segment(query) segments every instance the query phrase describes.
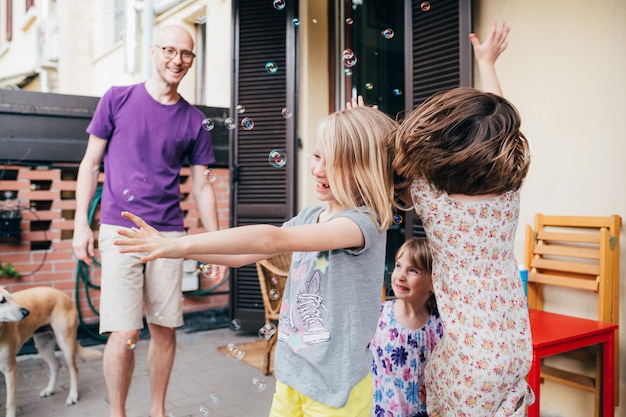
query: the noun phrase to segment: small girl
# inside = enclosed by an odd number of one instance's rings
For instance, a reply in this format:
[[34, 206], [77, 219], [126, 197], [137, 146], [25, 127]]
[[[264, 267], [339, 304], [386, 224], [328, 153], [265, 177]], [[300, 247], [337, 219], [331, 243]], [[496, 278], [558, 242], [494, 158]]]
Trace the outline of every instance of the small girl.
[[122, 252], [149, 252], [141, 259], [146, 261], [162, 257], [172, 258], [191, 257], [199, 261], [237, 267], [255, 262], [283, 252], [294, 252], [282, 303], [275, 359], [276, 390], [270, 416], [370, 416], [372, 405], [371, 355], [367, 345], [376, 331], [384, 272], [386, 237], [385, 231], [392, 222], [393, 182], [391, 172], [391, 148], [386, 146], [384, 138], [397, 127], [390, 117], [372, 108], [358, 106], [331, 114], [320, 124], [310, 166], [315, 185], [315, 195], [326, 205], [306, 208], [281, 227], [269, 225], [252, 225], [170, 239], [161, 236], [141, 219], [127, 212], [122, 214], [140, 228], [118, 232], [128, 238], [116, 240]]
[[490, 37], [500, 44], [487, 58], [488, 77], [496, 95], [468, 88], [459, 88], [435, 95], [409, 114], [395, 134], [390, 137], [396, 151], [393, 164], [397, 181], [396, 190], [405, 202], [411, 202], [422, 221], [433, 255], [432, 281], [444, 329], [444, 336], [433, 352], [426, 369], [427, 410], [430, 417], [449, 416], [525, 416], [525, 407], [535, 400], [525, 380], [532, 361], [532, 345], [528, 312], [514, 252], [514, 245], [520, 206], [520, 191], [530, 163], [528, 142], [520, 130], [521, 119], [513, 105], [502, 97], [492, 64], [505, 46], [507, 27], [494, 25]]
[[426, 238], [410, 238], [398, 249], [395, 259], [395, 265], [391, 278], [392, 288], [396, 299], [384, 302], [381, 307], [377, 331], [369, 346], [373, 354], [372, 370], [374, 386], [372, 417], [427, 417], [424, 369], [433, 349], [443, 336], [443, 327], [437, 308], [431, 280], [431, 271], [432, 259]]

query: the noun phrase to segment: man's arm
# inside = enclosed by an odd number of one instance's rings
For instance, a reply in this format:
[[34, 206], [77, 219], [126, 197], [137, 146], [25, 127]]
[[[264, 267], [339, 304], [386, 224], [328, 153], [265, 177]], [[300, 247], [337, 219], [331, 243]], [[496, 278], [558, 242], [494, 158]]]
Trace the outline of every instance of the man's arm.
[[[205, 176], [206, 166], [200, 165], [191, 165], [192, 190], [200, 215], [203, 226], [205, 230], [210, 232], [219, 230], [219, 219], [217, 205], [217, 197], [214, 189], [212, 185]], [[222, 280], [228, 272], [228, 268], [222, 265], [213, 265], [213, 277], [217, 280]]]
[[219, 225], [217, 205], [217, 198], [212, 184], [205, 178], [204, 173], [207, 169], [206, 166], [200, 165], [193, 165], [189, 168], [191, 169], [192, 191], [200, 214], [200, 218], [206, 231], [215, 231], [219, 230]]
[[98, 183], [98, 178], [100, 170], [100, 165], [106, 149], [107, 141], [94, 135], [90, 135], [85, 153], [79, 167], [76, 185], [76, 207], [74, 220], [73, 249], [76, 256], [79, 260], [89, 263], [94, 255], [94, 235], [88, 220], [88, 211]]

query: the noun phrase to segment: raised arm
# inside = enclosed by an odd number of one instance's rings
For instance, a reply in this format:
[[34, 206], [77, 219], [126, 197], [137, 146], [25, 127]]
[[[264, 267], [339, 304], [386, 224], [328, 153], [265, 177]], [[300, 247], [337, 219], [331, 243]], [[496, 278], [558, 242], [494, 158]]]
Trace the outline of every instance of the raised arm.
[[505, 50], [508, 44], [507, 38], [510, 28], [505, 22], [498, 23], [494, 21], [491, 26], [490, 33], [482, 44], [476, 34], [472, 32], [469, 36], [473, 47], [474, 53], [479, 69], [483, 91], [493, 93], [502, 96], [503, 94], [495, 69], [495, 63], [500, 54]]

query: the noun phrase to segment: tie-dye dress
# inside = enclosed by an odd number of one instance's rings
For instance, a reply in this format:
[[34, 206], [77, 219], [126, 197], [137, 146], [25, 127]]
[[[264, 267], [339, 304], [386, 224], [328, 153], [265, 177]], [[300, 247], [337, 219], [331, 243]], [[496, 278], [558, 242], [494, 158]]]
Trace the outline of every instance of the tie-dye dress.
[[514, 244], [519, 212], [519, 191], [511, 191], [494, 198], [468, 202], [453, 199], [443, 192], [433, 190], [425, 180], [416, 180], [411, 187], [411, 194], [416, 213], [421, 219], [433, 253], [432, 280], [438, 307], [444, 327], [444, 336], [433, 352], [426, 368], [427, 409], [430, 417], [525, 416], [525, 406], [534, 402], [534, 397], [525, 380], [532, 362], [532, 343], [527, 305], [514, 253]]

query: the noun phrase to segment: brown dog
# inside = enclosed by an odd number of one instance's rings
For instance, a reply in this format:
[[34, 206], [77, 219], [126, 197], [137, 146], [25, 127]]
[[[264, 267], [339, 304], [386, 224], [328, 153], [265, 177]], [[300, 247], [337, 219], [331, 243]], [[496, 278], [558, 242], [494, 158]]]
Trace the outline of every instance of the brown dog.
[[[69, 368], [70, 380], [69, 394], [66, 400], [66, 405], [74, 405], [78, 400], [78, 370], [76, 364], [76, 355], [84, 359], [95, 359], [102, 356], [102, 351], [83, 348], [77, 341], [78, 312], [70, 297], [62, 291], [49, 287], [36, 287], [11, 294], [4, 287], [0, 286], [0, 370], [4, 373], [7, 393], [6, 417], [15, 417], [16, 406], [15, 399], [17, 376], [17, 363], [16, 356], [23, 344], [32, 336], [39, 354], [49, 367], [50, 377], [48, 384], [40, 393], [40, 397], [47, 397], [53, 394], [60, 366], [59, 362], [55, 354], [55, 339], [62, 352]], [[35, 332], [39, 327], [50, 325], [53, 332]]]

